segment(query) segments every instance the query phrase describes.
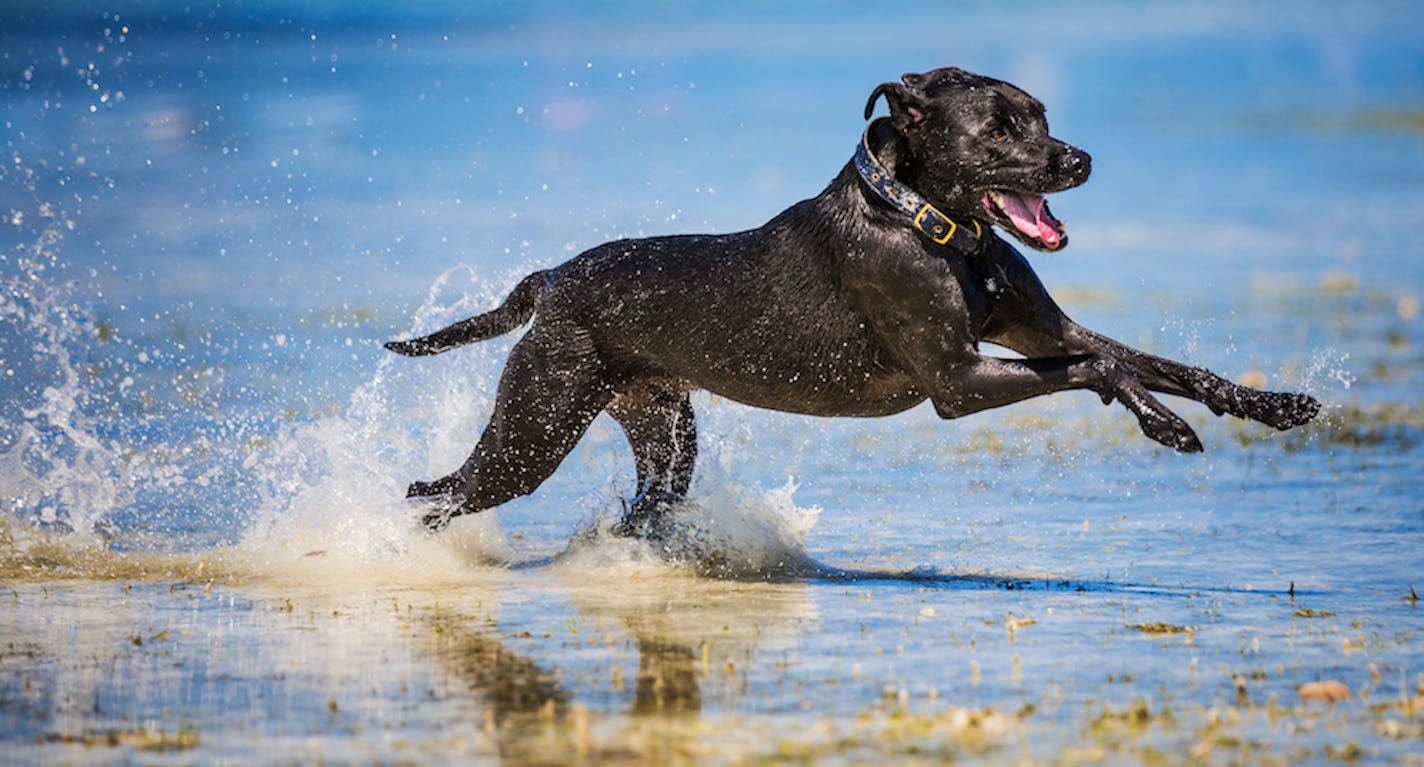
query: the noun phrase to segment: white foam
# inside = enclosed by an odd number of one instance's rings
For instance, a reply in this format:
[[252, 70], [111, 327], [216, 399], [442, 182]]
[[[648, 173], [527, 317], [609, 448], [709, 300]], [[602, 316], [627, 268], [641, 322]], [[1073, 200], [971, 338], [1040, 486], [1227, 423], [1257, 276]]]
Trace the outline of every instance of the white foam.
[[805, 538], [822, 510], [818, 507], [798, 507], [791, 498], [798, 485], [791, 478], [781, 487], [766, 492], [728, 482], [719, 475], [700, 479], [687, 500], [669, 509], [665, 534], [655, 540], [633, 540], [615, 537], [609, 532], [622, 508], [596, 518], [590, 527], [575, 537], [567, 549], [553, 559], [556, 569], [616, 569], [630, 571], [677, 569], [720, 578], [759, 579], [804, 575], [823, 569], [806, 552]]

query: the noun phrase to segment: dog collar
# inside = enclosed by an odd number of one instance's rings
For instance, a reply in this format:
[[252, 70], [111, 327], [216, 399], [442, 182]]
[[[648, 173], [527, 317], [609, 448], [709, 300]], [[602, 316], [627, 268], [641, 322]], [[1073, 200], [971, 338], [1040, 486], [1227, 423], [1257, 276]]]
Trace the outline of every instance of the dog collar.
[[966, 255], [972, 254], [978, 251], [983, 232], [980, 223], [970, 218], [967, 225], [960, 225], [941, 212], [911, 188], [895, 180], [888, 170], [879, 162], [870, 149], [870, 133], [877, 119], [868, 126], [854, 154], [854, 164], [862, 179], [881, 198], [908, 215], [914, 228], [938, 245], [950, 247]]

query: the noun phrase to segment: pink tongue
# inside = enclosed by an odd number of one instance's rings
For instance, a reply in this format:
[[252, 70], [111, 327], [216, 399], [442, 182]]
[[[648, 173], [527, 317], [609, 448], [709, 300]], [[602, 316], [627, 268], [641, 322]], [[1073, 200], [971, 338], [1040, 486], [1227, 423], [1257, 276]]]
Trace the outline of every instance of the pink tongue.
[[1018, 230], [1028, 236], [1039, 240], [1049, 247], [1055, 247], [1061, 238], [1052, 216], [1047, 211], [1044, 198], [1040, 195], [1022, 195], [1005, 191], [1001, 195], [1004, 211]]

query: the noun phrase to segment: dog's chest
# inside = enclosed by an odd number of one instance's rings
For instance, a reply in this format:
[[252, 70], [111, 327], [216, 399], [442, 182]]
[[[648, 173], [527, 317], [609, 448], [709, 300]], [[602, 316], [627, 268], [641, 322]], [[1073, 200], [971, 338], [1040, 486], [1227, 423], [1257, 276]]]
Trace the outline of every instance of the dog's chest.
[[968, 262], [964, 270], [959, 273], [960, 287], [965, 299], [966, 310], [969, 316], [969, 327], [973, 329], [978, 339], [984, 335], [984, 331], [994, 314], [995, 309], [1008, 290], [1007, 280], [1004, 271], [991, 261], [975, 259]]

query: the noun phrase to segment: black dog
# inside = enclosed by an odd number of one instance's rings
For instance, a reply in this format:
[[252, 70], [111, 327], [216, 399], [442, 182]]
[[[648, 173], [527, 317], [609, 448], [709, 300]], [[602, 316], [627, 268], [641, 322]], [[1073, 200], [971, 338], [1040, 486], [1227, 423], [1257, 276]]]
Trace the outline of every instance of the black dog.
[[[1050, 136], [1041, 103], [1008, 83], [949, 67], [878, 86], [870, 95], [865, 118], [884, 95], [891, 115], [870, 123], [854, 158], [820, 195], [790, 207], [759, 229], [725, 235], [688, 235], [617, 241], [596, 247], [555, 268], [528, 275], [499, 308], [414, 340], [388, 343], [386, 348], [410, 356], [429, 355], [512, 331], [538, 313], [534, 325], [513, 348], [502, 376], [491, 420], [465, 465], [443, 479], [412, 483], [407, 494], [436, 502], [423, 521], [436, 531], [457, 515], [488, 509], [533, 491], [553, 472], [600, 411], [607, 410], [625, 430], [636, 461], [638, 492], [617, 532], [657, 536], [664, 510], [688, 491], [697, 448], [689, 391], [702, 388], [747, 405], [821, 416], [883, 416], [907, 410], [929, 398], [940, 417], [953, 418], [1055, 392], [1087, 388], [1133, 412], [1147, 437], [1184, 453], [1203, 450], [1191, 428], [1149, 392], [1192, 398], [1212, 410], [1286, 429], [1308, 422], [1320, 408], [1309, 395], [1255, 391], [1196, 368], [1146, 354], [1087, 330], [1063, 315], [1022, 255], [991, 229], [996, 224], [1033, 249], [1056, 252], [1068, 243], [1063, 226], [1049, 211], [1042, 195], [1078, 186], [1090, 176], [1090, 156]], [[1027, 358], [1005, 359], [980, 355], [981, 340], [1015, 350]]]

